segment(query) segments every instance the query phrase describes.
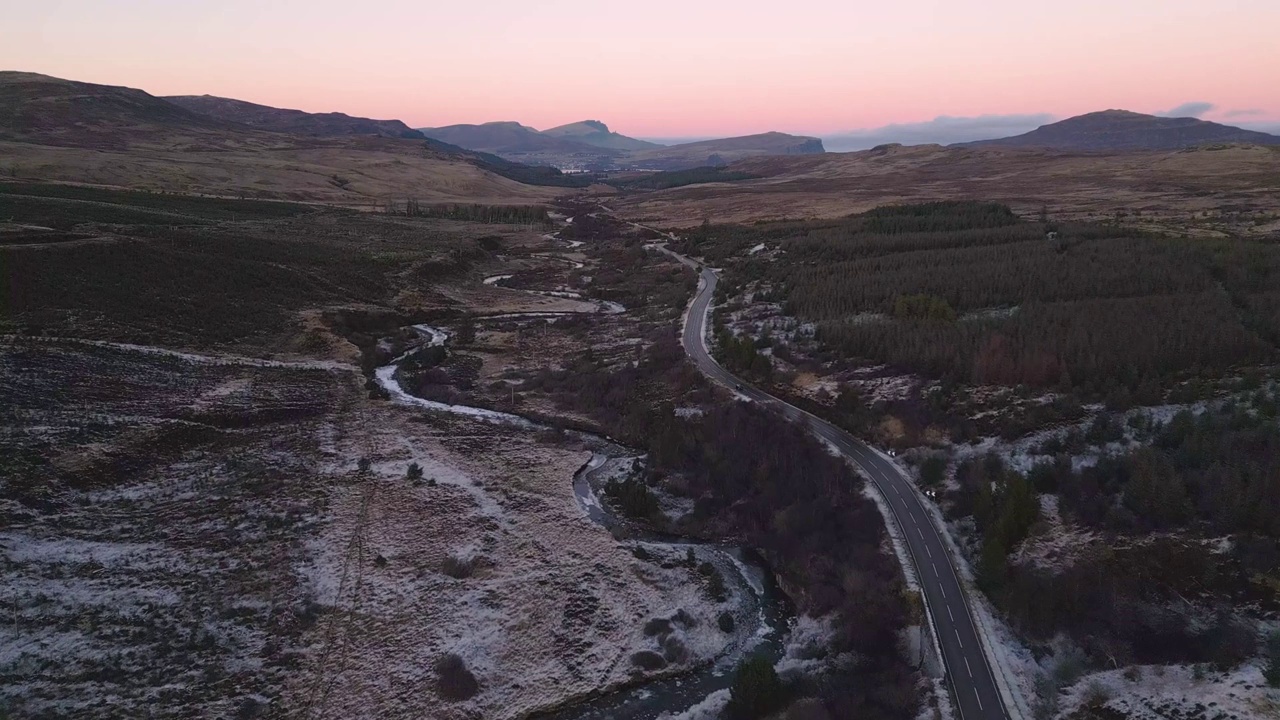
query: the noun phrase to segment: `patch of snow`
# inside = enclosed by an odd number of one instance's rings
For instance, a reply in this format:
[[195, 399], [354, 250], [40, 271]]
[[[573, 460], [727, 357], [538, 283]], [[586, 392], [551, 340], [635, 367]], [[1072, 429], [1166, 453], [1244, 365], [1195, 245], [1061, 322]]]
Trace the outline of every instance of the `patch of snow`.
[[664, 713], [658, 716], [657, 720], [718, 720], [721, 716], [730, 699], [730, 692], [727, 688], [711, 694], [696, 705], [682, 712], [674, 714]]

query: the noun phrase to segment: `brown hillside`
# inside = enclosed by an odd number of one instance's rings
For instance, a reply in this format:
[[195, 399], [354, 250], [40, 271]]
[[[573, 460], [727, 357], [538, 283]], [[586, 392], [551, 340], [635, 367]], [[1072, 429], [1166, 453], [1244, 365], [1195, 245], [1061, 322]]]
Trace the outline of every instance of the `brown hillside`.
[[526, 203], [544, 201], [562, 193], [563, 189], [529, 186], [494, 174], [476, 166], [475, 158], [465, 153], [430, 148], [422, 141], [371, 136], [315, 137], [267, 131], [196, 113], [135, 89], [76, 82], [27, 73], [4, 72], [0, 74], [0, 176], [215, 195], [311, 201], [361, 206], [410, 197], [430, 202]]
[[764, 219], [843, 216], [886, 203], [948, 199], [980, 199], [1006, 202], [1022, 213], [1033, 214], [1045, 205], [1058, 218], [1106, 218], [1124, 212], [1127, 221], [1175, 231], [1218, 232], [1234, 222], [1238, 231], [1252, 234], [1280, 231], [1269, 215], [1280, 211], [1280, 148], [1232, 144], [1184, 151], [1111, 154], [1080, 153], [1014, 148], [951, 148], [924, 146], [888, 146], [862, 152], [751, 159], [732, 164], [729, 169], [757, 175], [762, 179], [682, 187], [631, 196], [611, 203], [628, 216], [678, 226], [693, 226], [708, 218], [715, 222], [748, 221]]

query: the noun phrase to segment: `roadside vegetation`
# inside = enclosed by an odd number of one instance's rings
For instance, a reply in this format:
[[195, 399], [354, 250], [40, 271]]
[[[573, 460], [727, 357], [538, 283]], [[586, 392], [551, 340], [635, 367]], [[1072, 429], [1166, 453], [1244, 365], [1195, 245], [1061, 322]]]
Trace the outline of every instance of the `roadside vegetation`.
[[982, 590], [1039, 660], [1039, 710], [1052, 715], [1060, 690], [1084, 672], [1151, 664], [1233, 671], [1249, 663], [1270, 668], [1263, 629], [1280, 608], [1280, 465], [1277, 286], [1280, 282], [1280, 247], [1261, 239], [1184, 239], [1106, 223], [1056, 222], [1045, 213], [1027, 220], [992, 202], [942, 202], [886, 207], [839, 220], [727, 226], [705, 223], [678, 242], [679, 250], [724, 269], [715, 315], [714, 352], [729, 369], [866, 438], [898, 449], [928, 497], [938, 503]]
[[[951, 202], [881, 209], [841, 221], [766, 224], [752, 227], [708, 226], [691, 234], [680, 249], [718, 265], [737, 257], [729, 285], [755, 283], [790, 316], [813, 325], [820, 344], [845, 358], [884, 363], [955, 382], [1067, 389], [1090, 399], [1116, 393], [1157, 393], [1192, 375], [1221, 375], [1237, 367], [1274, 361], [1280, 324], [1274, 288], [1280, 281], [1280, 247], [1257, 241], [1213, 241], [1166, 238], [1105, 224], [1058, 224], [1021, 221], [999, 204]], [[786, 259], [741, 255], [761, 242]]]

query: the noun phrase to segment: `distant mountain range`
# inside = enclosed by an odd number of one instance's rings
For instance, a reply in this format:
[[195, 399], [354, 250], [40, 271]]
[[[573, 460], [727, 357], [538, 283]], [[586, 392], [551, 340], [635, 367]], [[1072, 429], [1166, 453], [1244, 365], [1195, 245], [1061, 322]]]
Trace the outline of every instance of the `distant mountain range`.
[[161, 99], [199, 114], [264, 130], [314, 136], [375, 135], [388, 138], [425, 139], [424, 134], [409, 127], [399, 120], [377, 120], [350, 116], [339, 112], [311, 113], [298, 110], [276, 108], [238, 100], [207, 95], [194, 96], [166, 96]]
[[1082, 115], [1045, 125], [1021, 135], [997, 139], [958, 143], [956, 147], [992, 146], [1042, 148], [1059, 150], [1112, 152], [1142, 150], [1175, 150], [1218, 143], [1247, 143], [1265, 145], [1280, 145], [1280, 136], [1235, 127], [1189, 117], [1173, 118], [1149, 115], [1122, 110], [1107, 110]]
[[657, 144], [628, 137], [612, 131], [602, 122], [595, 120], [587, 120], [551, 128], [540, 133], [545, 136], [560, 138], [589, 145], [593, 147], [615, 150], [632, 151], [661, 147]]
[[636, 169], [641, 170], [678, 170], [710, 165], [715, 166], [753, 157], [777, 155], [823, 153], [821, 139], [774, 132], [666, 146], [631, 138], [612, 131], [601, 121], [587, 120], [541, 131], [512, 121], [457, 125], [420, 129], [428, 137], [467, 149], [494, 154], [512, 161], [584, 170]]

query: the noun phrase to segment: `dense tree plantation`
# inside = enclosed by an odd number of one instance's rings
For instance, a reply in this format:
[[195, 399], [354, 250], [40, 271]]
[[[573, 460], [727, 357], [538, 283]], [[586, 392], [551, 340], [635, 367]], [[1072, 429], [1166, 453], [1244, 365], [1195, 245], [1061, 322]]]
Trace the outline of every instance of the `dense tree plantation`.
[[[1179, 379], [1200, 374], [1219, 375], [1237, 367], [1274, 361], [1280, 323], [1280, 247], [1262, 242], [1165, 238], [1106, 224], [1020, 222], [1005, 206], [970, 202], [944, 202], [881, 208], [839, 221], [765, 223], [754, 226], [705, 226], [682, 240], [682, 250], [730, 268], [724, 285], [736, 288], [757, 280], [788, 314], [816, 325], [819, 342], [847, 358], [878, 362], [960, 382], [1055, 387], [1099, 396], [1119, 386], [1132, 394], [1144, 387], [1168, 388]], [[760, 243], [773, 253], [749, 255], [744, 251]]]
[[[1223, 603], [1252, 605], [1264, 611], [1275, 609], [1277, 600], [1273, 587], [1280, 562], [1280, 431], [1275, 394], [1260, 389], [1249, 404], [1227, 404], [1196, 415], [1185, 411], [1163, 424], [1136, 423], [1148, 442], [1085, 467], [1074, 467], [1068, 454], [1036, 466], [1025, 476], [1011, 470], [995, 455], [968, 461], [958, 466], [948, 514], [954, 518], [972, 517], [982, 539], [977, 568], [979, 584], [1025, 630], [1042, 639], [1064, 629], [1092, 651], [1130, 662], [1237, 662], [1252, 653], [1255, 639]], [[1020, 544], [1035, 533], [1040, 517], [1039, 493], [1054, 493], [1063, 522], [1100, 532], [1105, 541], [1074, 561], [1052, 569], [1016, 560]], [[1089, 429], [1090, 443], [1116, 440], [1123, 430], [1113, 421], [1100, 419]], [[1221, 612], [1208, 623], [1189, 623], [1180, 614], [1189, 603]], [[1218, 548], [1215, 538], [1230, 538], [1230, 543]]]
[[438, 205], [424, 204], [415, 199], [408, 199], [401, 203], [393, 201], [388, 203], [384, 209], [387, 214], [417, 217], [455, 220], [470, 222], [502, 224], [523, 224], [550, 227], [552, 223], [544, 206], [512, 206], [450, 204]]

